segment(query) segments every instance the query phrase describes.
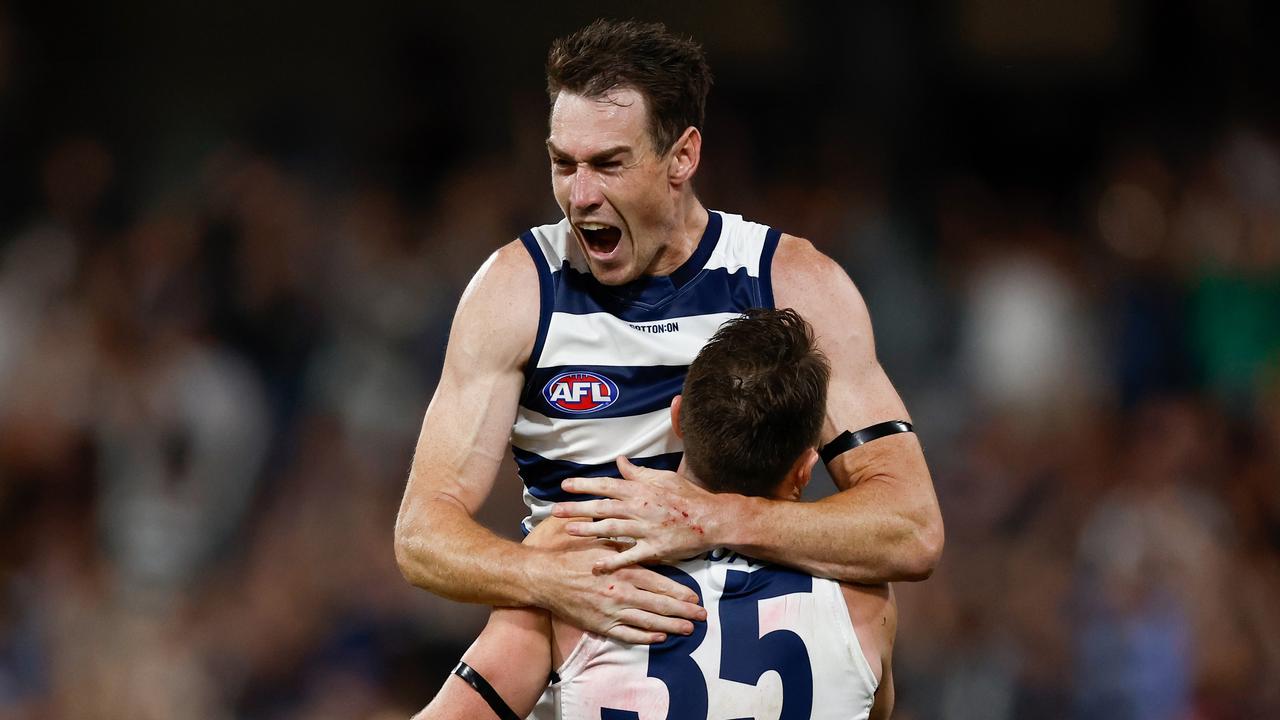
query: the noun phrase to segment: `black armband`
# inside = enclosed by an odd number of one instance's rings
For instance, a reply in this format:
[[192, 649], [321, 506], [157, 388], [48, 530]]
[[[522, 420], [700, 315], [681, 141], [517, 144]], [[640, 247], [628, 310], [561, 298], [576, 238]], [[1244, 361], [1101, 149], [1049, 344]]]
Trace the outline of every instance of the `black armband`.
[[914, 432], [912, 424], [908, 422], [895, 420], [875, 424], [854, 432], [844, 431], [833, 440], [821, 448], [820, 454], [825, 464], [828, 464], [838, 456], [852, 449], [871, 441], [895, 434], [909, 432]]
[[468, 684], [482, 697], [497, 716], [503, 720], [523, 720], [506, 703], [484, 677], [464, 662], [460, 660], [452, 672]]

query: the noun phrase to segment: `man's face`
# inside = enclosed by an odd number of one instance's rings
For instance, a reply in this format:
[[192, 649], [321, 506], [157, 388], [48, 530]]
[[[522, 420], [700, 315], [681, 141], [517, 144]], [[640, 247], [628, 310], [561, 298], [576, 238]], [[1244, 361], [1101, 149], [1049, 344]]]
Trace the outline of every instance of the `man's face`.
[[676, 197], [668, 177], [669, 152], [659, 157], [649, 136], [647, 107], [643, 96], [632, 89], [616, 89], [599, 99], [561, 91], [552, 108], [547, 146], [550, 154], [554, 196], [568, 219], [596, 280], [607, 285], [621, 285], [646, 274], [658, 274], [676, 269], [669, 249], [679, 232]]

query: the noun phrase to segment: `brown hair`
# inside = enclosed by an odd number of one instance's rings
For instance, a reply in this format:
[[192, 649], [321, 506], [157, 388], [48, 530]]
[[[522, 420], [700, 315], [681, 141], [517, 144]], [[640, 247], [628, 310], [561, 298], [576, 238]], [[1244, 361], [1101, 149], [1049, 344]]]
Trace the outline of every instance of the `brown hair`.
[[794, 310], [751, 309], [744, 316], [725, 323], [706, 344], [691, 365], [684, 384], [680, 421], [684, 437], [686, 463], [700, 482], [710, 490], [760, 496], [771, 496], [804, 449], [817, 446], [824, 416], [830, 368], [826, 357], [817, 349], [811, 328]]
[[704, 122], [706, 98], [712, 82], [710, 70], [700, 46], [690, 39], [673, 36], [663, 24], [601, 19], [567, 36], [554, 41], [549, 52], [546, 69], [548, 92], [553, 102], [561, 90], [591, 98], [600, 98], [616, 88], [632, 88], [643, 96], [647, 103], [650, 137], [659, 156], [666, 152], [690, 125], [701, 130]]

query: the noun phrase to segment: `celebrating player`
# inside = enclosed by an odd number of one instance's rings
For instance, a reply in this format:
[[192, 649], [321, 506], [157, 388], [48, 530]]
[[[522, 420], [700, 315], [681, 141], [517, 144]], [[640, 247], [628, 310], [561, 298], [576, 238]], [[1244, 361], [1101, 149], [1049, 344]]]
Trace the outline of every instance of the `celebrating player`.
[[[546, 67], [552, 104], [547, 142], [554, 195], [565, 216], [560, 222], [534, 228], [496, 252], [479, 270], [459, 302], [440, 383], [426, 414], [396, 528], [396, 553], [402, 572], [414, 584], [451, 599], [500, 606], [537, 606], [582, 629], [634, 643], [660, 642], [669, 634], [689, 635], [707, 614], [694, 591], [669, 577], [632, 563], [688, 558], [720, 547], [820, 576], [866, 584], [928, 576], [942, 551], [942, 524], [929, 473], [903, 404], [876, 359], [868, 313], [858, 292], [839, 266], [805, 241], [732, 214], [705, 209], [694, 192], [710, 73], [700, 47], [653, 24], [599, 21], [553, 44]], [[699, 349], [721, 324], [754, 306], [793, 308], [813, 326], [819, 347], [832, 364], [829, 399], [822, 425], [823, 457], [840, 492], [815, 503], [800, 503], [706, 490], [676, 473], [683, 448], [666, 411]], [[512, 445], [530, 510], [526, 531], [581, 492], [600, 497], [557, 512], [595, 520], [567, 525], [575, 535], [635, 537], [632, 549], [603, 559], [513, 543], [485, 530], [472, 517], [491, 492], [508, 441]], [[622, 455], [642, 468], [614, 463]]]
[[[631, 645], [583, 631], [534, 608], [499, 608], [420, 720], [524, 717], [531, 711], [551, 675], [554, 716], [567, 720], [617, 717], [658, 718], [756, 717], [857, 719], [888, 717], [894, 700], [890, 664], [897, 615], [888, 587], [842, 585], [723, 550], [715, 550], [658, 571], [697, 593], [710, 616], [691, 636], [674, 636], [659, 645]], [[816, 444], [823, 421], [829, 369], [804, 321], [791, 310], [751, 310], [746, 317], [729, 321], [712, 337], [690, 367], [683, 391], [670, 406], [671, 425], [687, 446], [680, 472], [706, 490], [797, 501], [817, 459]], [[555, 518], [538, 527], [527, 542], [559, 544], [561, 553], [617, 554], [596, 540], [580, 538], [558, 543]]]

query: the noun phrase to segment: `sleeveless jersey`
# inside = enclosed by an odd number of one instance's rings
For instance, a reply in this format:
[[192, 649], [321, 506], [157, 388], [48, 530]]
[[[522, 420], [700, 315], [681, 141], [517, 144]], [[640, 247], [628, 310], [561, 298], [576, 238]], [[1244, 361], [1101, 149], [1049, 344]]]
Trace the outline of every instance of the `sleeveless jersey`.
[[559, 682], [551, 687], [560, 720], [727, 720], [737, 718], [796, 720], [866, 720], [878, 683], [857, 639], [839, 584], [721, 550], [672, 566], [653, 567], [697, 592], [709, 616], [690, 636], [670, 636], [666, 642], [650, 646], [626, 644], [587, 632], [558, 670]]
[[708, 225], [692, 256], [669, 276], [643, 277], [624, 286], [610, 287], [595, 281], [567, 220], [529, 230], [520, 237], [538, 269], [541, 309], [536, 341], [525, 370], [525, 382], [510, 440], [530, 513], [523, 523], [525, 533], [548, 515], [554, 502], [590, 499], [561, 491], [560, 482], [571, 477], [620, 476], [614, 459], [624, 455], [637, 465], [675, 471], [681, 458], [682, 444], [671, 429], [669, 409], [673, 397], [680, 392], [688, 366], [719, 325], [753, 307], [774, 307], [769, 269], [781, 233], [731, 214], [709, 211]]

